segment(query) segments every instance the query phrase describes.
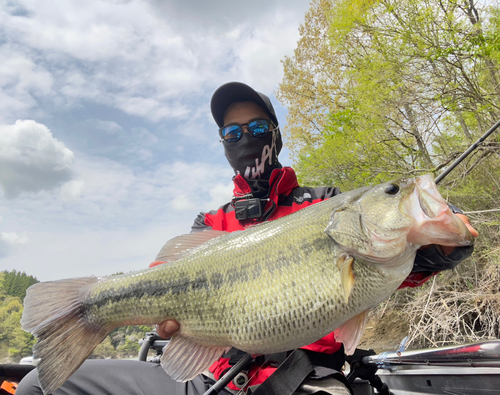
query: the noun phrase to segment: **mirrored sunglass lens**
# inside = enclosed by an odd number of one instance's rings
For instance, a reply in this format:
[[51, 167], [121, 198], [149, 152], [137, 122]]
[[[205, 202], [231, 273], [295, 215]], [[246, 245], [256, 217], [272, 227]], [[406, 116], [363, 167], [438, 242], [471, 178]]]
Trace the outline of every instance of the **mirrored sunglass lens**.
[[253, 135], [254, 136], [262, 136], [266, 134], [269, 130], [269, 124], [267, 121], [263, 120], [256, 120], [249, 123], [248, 127], [249, 129]]
[[222, 134], [223, 136], [226, 141], [230, 141], [231, 142], [237, 140], [241, 137], [242, 132], [241, 127], [240, 127], [236, 125], [232, 125], [224, 128], [223, 127]]

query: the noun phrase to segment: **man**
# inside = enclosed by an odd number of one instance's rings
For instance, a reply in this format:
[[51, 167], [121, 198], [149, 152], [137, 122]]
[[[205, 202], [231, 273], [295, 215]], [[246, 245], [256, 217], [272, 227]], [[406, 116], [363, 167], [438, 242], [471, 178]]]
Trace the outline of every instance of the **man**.
[[[278, 159], [282, 143], [277, 117], [269, 98], [244, 84], [235, 82], [223, 85], [213, 95], [211, 104], [212, 114], [220, 129], [219, 134], [229, 163], [235, 172], [234, 183], [234, 199], [215, 211], [199, 214], [193, 226], [193, 232], [208, 229], [231, 231], [241, 230], [253, 224], [282, 217], [340, 193], [339, 188], [308, 188], [299, 186], [293, 169], [281, 166]], [[229, 369], [235, 358], [234, 352], [218, 360], [205, 375], [200, 375], [188, 383], [176, 383], [156, 364], [131, 361], [88, 360], [79, 369], [55, 394], [148, 394], [187, 395], [203, 394], [209, 386]], [[277, 369], [277, 365], [285, 356], [272, 356], [264, 363], [254, 363], [246, 369], [247, 380], [241, 385], [231, 382], [222, 393], [226, 395], [250, 386], [252, 391], [263, 394], [275, 392], [286, 395], [278, 386], [280, 382], [296, 382], [295, 387], [288, 393], [303, 394], [321, 393], [349, 394], [345, 381], [339, 372], [344, 360], [343, 346], [331, 334], [306, 347], [294, 355], [314, 367], [314, 371], [294, 368], [283, 369], [266, 381]], [[414, 271], [403, 285], [415, 286], [421, 284], [438, 271], [452, 268], [472, 253], [472, 247], [450, 248], [444, 251], [437, 246], [431, 246], [419, 252]], [[18, 387], [17, 394], [41, 394], [35, 373], [31, 373]], [[157, 333], [167, 339], [180, 328], [176, 321], [167, 321], [157, 326]], [[152, 266], [164, 263], [168, 252], [162, 249]], [[477, 232], [469, 225], [469, 229], [477, 236]], [[466, 216], [460, 217], [468, 224]]]
[[[276, 219], [340, 193], [339, 188], [308, 188], [299, 186], [293, 169], [281, 166], [277, 158], [282, 146], [281, 136], [275, 111], [268, 97], [241, 83], [233, 82], [221, 86], [212, 97], [211, 108], [214, 119], [220, 128], [219, 133], [224, 147], [226, 158], [236, 174], [233, 180], [235, 186], [233, 200], [215, 211], [198, 215], [192, 231], [210, 229], [228, 231], [242, 230], [252, 224]], [[461, 248], [429, 246], [419, 251], [413, 271], [402, 286], [418, 286], [440, 270], [451, 269], [472, 253], [472, 247]], [[340, 343], [335, 342], [333, 333], [304, 348], [314, 359], [316, 353], [330, 354], [343, 353]], [[248, 371], [250, 379], [249, 386], [259, 385], [277, 369], [273, 366], [259, 367], [255, 366]], [[156, 327], [160, 336], [168, 338], [180, 328], [175, 321], [168, 321]], [[217, 380], [230, 366], [230, 358], [222, 358], [209, 369]], [[255, 201], [262, 204], [255, 217], [250, 218], [247, 207]], [[338, 383], [330, 381], [331, 393], [342, 393]], [[466, 216], [457, 213], [468, 226], [471, 232], [477, 237], [477, 233], [470, 225]], [[240, 389], [233, 382], [228, 387], [234, 391]], [[321, 390], [326, 391], [324, 378], [321, 382]], [[153, 265], [161, 263], [162, 251], [157, 260]], [[308, 386], [314, 385], [314, 380], [308, 380]], [[451, 209], [460, 212], [456, 207]]]

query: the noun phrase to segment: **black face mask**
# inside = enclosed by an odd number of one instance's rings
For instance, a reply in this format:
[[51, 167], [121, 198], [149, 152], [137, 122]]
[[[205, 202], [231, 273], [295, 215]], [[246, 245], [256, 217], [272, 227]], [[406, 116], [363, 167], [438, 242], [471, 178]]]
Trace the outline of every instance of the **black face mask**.
[[282, 167], [278, 160], [278, 155], [282, 147], [281, 135], [278, 129], [269, 133], [262, 138], [257, 138], [252, 136], [248, 133], [244, 133], [239, 141], [233, 143], [223, 142], [226, 158], [236, 174], [241, 174], [245, 179], [250, 180], [258, 179], [263, 180], [268, 180], [273, 169]]

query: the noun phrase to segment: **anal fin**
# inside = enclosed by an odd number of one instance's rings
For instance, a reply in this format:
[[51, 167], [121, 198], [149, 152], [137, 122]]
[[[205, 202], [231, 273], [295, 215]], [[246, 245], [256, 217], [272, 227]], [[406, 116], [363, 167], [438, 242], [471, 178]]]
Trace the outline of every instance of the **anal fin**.
[[346, 355], [352, 355], [360, 341], [365, 327], [367, 322], [368, 314], [369, 310], [366, 310], [361, 313], [351, 318], [338, 328], [334, 332], [336, 340], [343, 343], [345, 348]]
[[169, 343], [164, 349], [161, 359], [161, 364], [165, 371], [176, 381], [184, 382], [192, 379], [196, 376], [210, 367], [216, 360], [220, 358], [228, 347], [217, 347], [200, 345], [176, 333]]

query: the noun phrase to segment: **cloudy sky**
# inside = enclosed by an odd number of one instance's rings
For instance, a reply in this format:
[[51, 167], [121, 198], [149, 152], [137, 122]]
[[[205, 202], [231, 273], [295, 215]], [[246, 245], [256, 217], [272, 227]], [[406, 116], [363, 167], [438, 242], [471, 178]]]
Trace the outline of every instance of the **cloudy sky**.
[[[47, 2], [32, 0], [0, 0], [0, 269], [24, 271], [42, 281], [89, 275], [104, 275], [147, 267], [167, 239], [187, 232], [198, 212], [214, 209], [231, 198], [231, 171], [228, 167], [208, 106], [211, 95], [220, 84], [231, 81], [244, 82], [273, 97], [282, 76], [281, 58], [292, 53], [298, 38], [298, 29], [309, 6], [305, 0], [206, 1], [184, 0], [54, 0]], [[286, 110], [275, 101], [279, 119], [284, 123]], [[285, 154], [281, 163], [290, 164]]]

